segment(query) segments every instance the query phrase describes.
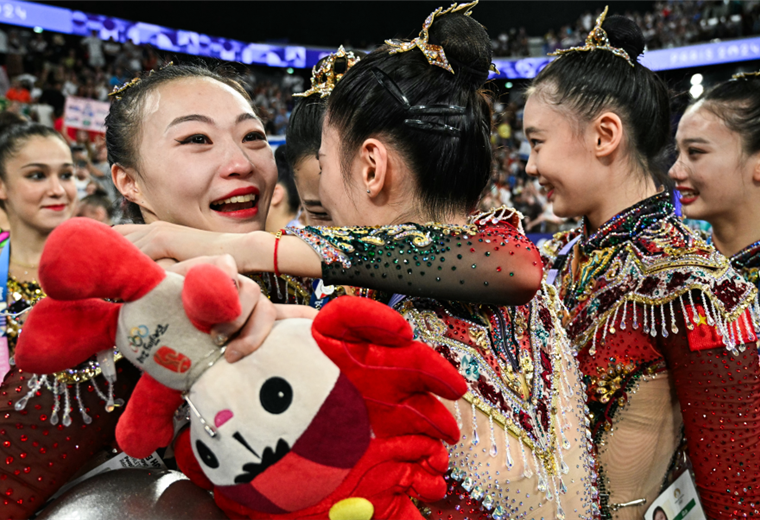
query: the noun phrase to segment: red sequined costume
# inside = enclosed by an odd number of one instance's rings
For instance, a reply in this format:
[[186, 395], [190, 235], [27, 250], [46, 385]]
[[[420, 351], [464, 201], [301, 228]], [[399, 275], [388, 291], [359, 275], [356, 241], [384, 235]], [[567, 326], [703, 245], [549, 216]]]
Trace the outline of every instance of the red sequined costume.
[[[110, 388], [95, 362], [89, 362], [84, 366], [43, 378], [12, 367], [0, 386], [0, 475], [0, 519], [22, 520], [29, 518], [60, 488], [88, 464], [96, 453], [113, 442], [118, 413], [106, 413], [105, 408]], [[38, 284], [34, 282], [19, 282], [11, 277], [8, 282], [9, 294], [8, 313], [19, 313], [44, 296]], [[114, 396], [126, 399], [138, 376], [137, 370], [125, 363], [117, 365], [118, 380], [113, 386]], [[22, 315], [17, 319], [9, 318], [7, 325], [9, 349], [12, 356], [21, 323]]]
[[[758, 481], [760, 470], [760, 367], [752, 321], [758, 317], [752, 305], [756, 290], [735, 272], [724, 257], [692, 234], [675, 215], [668, 195], [663, 193], [645, 200], [614, 217], [589, 237], [581, 229], [557, 235], [547, 246], [546, 266], [557, 268], [561, 296], [569, 311], [565, 324], [584, 374], [599, 468], [599, 486], [603, 518], [641, 518], [647, 507], [660, 493], [684, 430], [700, 496], [709, 519], [757, 517], [760, 501]], [[557, 256], [570, 241], [579, 238], [563, 259]]]
[[[322, 258], [325, 282], [386, 290], [395, 282], [397, 294], [386, 301], [405, 316], [414, 329], [415, 338], [431, 346], [460, 371], [469, 385], [465, 398], [447, 405], [456, 417], [463, 435], [458, 443], [449, 447], [450, 465], [447, 496], [437, 503], [421, 505], [428, 518], [455, 519], [561, 518], [590, 519], [598, 517], [598, 501], [583, 391], [578, 370], [557, 314], [559, 304], [554, 289], [545, 286], [529, 303], [511, 308], [497, 303], [507, 300], [510, 280], [539, 273], [540, 261], [536, 247], [521, 233], [518, 213], [504, 208], [472, 217], [468, 226], [413, 224], [375, 228], [310, 228], [288, 231], [308, 241]], [[476, 305], [452, 300], [463, 292]], [[440, 298], [445, 293], [451, 300]]]

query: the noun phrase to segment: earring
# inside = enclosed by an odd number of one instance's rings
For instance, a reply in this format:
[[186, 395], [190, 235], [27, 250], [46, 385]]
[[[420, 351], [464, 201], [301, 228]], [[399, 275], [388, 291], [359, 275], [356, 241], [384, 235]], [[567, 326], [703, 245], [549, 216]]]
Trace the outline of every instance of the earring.
[[369, 194], [372, 192], [368, 189], [367, 188], [367, 193]]

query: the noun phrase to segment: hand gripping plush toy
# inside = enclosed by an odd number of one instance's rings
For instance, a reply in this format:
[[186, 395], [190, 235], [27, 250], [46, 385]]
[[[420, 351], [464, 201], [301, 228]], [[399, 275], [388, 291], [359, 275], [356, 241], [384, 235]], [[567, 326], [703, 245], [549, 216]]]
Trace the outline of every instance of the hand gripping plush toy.
[[466, 392], [466, 384], [453, 367], [429, 347], [413, 340], [412, 330], [399, 314], [376, 301], [347, 297], [337, 299], [320, 312], [316, 320], [292, 319], [278, 322], [260, 349], [235, 364], [228, 364], [208, 333], [213, 325], [234, 320], [241, 312], [236, 287], [220, 269], [210, 265], [195, 266], [184, 277], [164, 271], [115, 231], [91, 219], [73, 219], [56, 229], [48, 239], [39, 269], [41, 285], [48, 295], [30, 312], [16, 350], [16, 363], [24, 370], [46, 374], [77, 365], [99, 351], [117, 346], [124, 356], [145, 372], [135, 389], [117, 426], [117, 441], [127, 454], [141, 458], [170, 443], [173, 436], [172, 416], [184, 398], [191, 409], [190, 428], [181, 433], [174, 446], [179, 467], [197, 483], [215, 491], [216, 503], [234, 518], [422, 518], [408, 496], [430, 501], [444, 497], [448, 455], [441, 441], [455, 443], [460, 435], [454, 418], [436, 398], [457, 399]]

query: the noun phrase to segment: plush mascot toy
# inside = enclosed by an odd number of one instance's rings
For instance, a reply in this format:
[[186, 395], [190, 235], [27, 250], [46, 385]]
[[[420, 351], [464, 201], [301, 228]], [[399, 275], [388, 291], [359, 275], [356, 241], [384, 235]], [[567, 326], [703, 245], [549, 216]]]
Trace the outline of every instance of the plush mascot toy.
[[98, 352], [116, 345], [123, 355], [145, 372], [135, 389], [117, 426], [117, 440], [125, 453], [140, 458], [173, 441], [173, 414], [185, 399], [191, 411], [190, 427], [178, 436], [174, 449], [181, 469], [198, 484], [214, 490], [217, 503], [233, 518], [310, 518], [353, 519], [421, 517], [409, 496], [430, 502], [444, 497], [448, 455], [441, 441], [455, 443], [460, 435], [455, 420], [435, 396], [456, 400], [465, 393], [466, 384], [451, 365], [430, 348], [413, 340], [412, 330], [399, 314], [376, 301], [347, 297], [337, 299], [320, 312], [316, 320], [294, 319], [278, 321], [261, 348], [237, 363], [228, 364], [208, 333], [215, 324], [233, 321], [241, 312], [236, 287], [220, 269], [210, 265], [195, 266], [184, 277], [163, 270], [115, 231], [90, 219], [72, 219], [55, 230], [48, 239], [39, 268], [40, 282], [47, 295], [29, 314], [15, 353], [20, 369], [46, 374], [77, 365]]

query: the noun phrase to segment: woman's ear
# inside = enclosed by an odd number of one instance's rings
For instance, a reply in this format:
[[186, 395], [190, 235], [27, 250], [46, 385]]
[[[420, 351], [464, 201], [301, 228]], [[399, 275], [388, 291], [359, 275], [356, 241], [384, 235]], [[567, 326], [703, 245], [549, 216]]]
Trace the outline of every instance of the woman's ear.
[[371, 138], [364, 141], [360, 149], [358, 158], [360, 165], [360, 182], [369, 197], [374, 197], [381, 193], [385, 185], [388, 178], [388, 171], [389, 163], [388, 150], [385, 144], [381, 141], [375, 138]]
[[282, 185], [276, 184], [274, 189], [270, 203], [270, 207], [276, 207], [280, 205], [284, 201], [285, 195], [285, 190]]
[[144, 197], [139, 183], [137, 179], [137, 172], [131, 168], [125, 168], [119, 164], [112, 164], [111, 169], [112, 179], [115, 186], [120, 193], [128, 200], [138, 205], [153, 214], [153, 211], [149, 204]]
[[[755, 183], [760, 183], [760, 152], [753, 154], [749, 159], [750, 163], [752, 167], [752, 178]], [[1, 190], [0, 192], [0, 199], [3, 198]]]
[[618, 151], [623, 137], [623, 126], [621, 118], [616, 114], [612, 112], [604, 112], [593, 121], [592, 125], [592, 129], [594, 140], [594, 152], [597, 157], [608, 157]]
[[1, 179], [0, 180], [0, 200], [4, 201], [8, 199], [6, 186], [5, 182]]

